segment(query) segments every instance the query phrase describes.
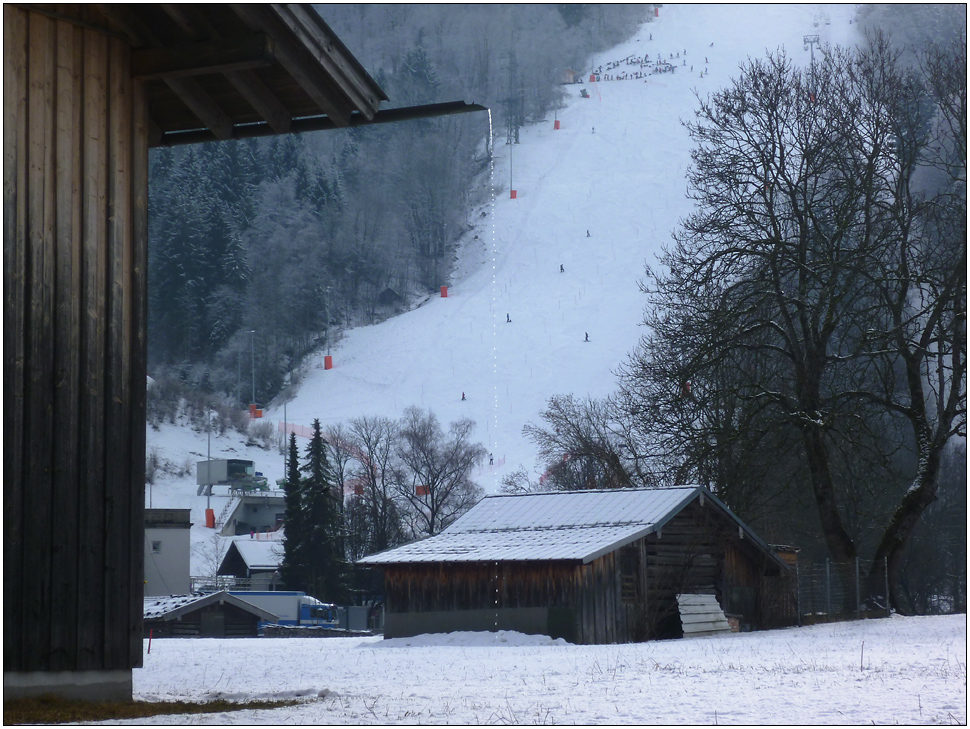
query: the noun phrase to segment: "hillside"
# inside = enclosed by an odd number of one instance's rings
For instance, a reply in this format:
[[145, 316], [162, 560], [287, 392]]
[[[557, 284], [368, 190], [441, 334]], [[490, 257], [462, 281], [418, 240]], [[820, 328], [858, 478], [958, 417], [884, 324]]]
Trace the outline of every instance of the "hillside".
[[[334, 369], [324, 370], [322, 352], [313, 360], [294, 399], [286, 404], [287, 421], [308, 426], [315, 417], [328, 426], [364, 414], [398, 418], [410, 404], [432, 410], [444, 426], [462, 416], [477, 421], [477, 437], [494, 456], [495, 466], [485, 466], [477, 481], [488, 493], [498, 490], [502, 477], [522, 465], [536, 479], [543, 470], [521, 429], [527, 422], [537, 422], [548, 398], [557, 393], [602, 397], [614, 389], [614, 370], [637, 342], [644, 298], [638, 287], [645, 262], [652, 262], [681, 218], [690, 212], [683, 177], [690, 159], [690, 144], [680, 121], [692, 115], [697, 99], [723, 86], [746, 58], [783, 46], [795, 60], [810, 61], [802, 36], [818, 32], [823, 43], [851, 44], [854, 39], [853, 6], [825, 6], [828, 24], [816, 5], [668, 5], [630, 41], [591, 60], [584, 83], [567, 87], [567, 104], [553, 117], [523, 128], [520, 145], [506, 146], [503, 130], [495, 130], [493, 170], [482, 182], [488, 202], [474, 212], [448, 287], [448, 298], [433, 297], [416, 309], [378, 325], [351, 330], [332, 350]], [[151, 506], [192, 507], [194, 542], [204, 546], [209, 532], [203, 528], [205, 498], [196, 496], [194, 470], [189, 476], [161, 476], [149, 491]], [[171, 425], [148, 431], [148, 446], [176, 465], [206, 457], [207, 435]], [[283, 459], [277, 452], [242, 445], [237, 436], [212, 437], [212, 457], [250, 457], [272, 482], [283, 476]], [[283, 403], [273, 403], [263, 414], [273, 424], [283, 419]], [[614, 79], [588, 82], [588, 71], [599, 67]], [[651, 73], [658, 57], [676, 70], [666, 73]], [[224, 497], [213, 497], [218, 514]]]

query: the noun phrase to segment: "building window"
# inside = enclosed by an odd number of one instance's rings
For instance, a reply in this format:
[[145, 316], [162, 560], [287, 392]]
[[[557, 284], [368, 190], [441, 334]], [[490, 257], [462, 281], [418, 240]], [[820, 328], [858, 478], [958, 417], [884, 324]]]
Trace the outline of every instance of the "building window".
[[151, 541], [151, 550], [152, 554], [157, 554], [161, 553], [162, 549], [162, 541]]

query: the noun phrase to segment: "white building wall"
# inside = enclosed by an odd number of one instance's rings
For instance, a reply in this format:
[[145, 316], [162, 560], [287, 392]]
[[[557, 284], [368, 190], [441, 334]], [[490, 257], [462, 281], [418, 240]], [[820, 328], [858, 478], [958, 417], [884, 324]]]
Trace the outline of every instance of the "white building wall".
[[180, 523], [146, 523], [145, 534], [145, 596], [186, 594], [190, 592], [190, 522]]

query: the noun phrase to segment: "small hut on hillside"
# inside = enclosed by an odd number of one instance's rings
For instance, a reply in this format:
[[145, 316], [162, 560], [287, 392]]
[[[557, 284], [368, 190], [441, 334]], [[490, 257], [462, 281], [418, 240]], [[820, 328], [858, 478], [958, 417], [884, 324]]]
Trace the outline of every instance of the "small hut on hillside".
[[713, 595], [721, 609], [744, 628], [754, 629], [794, 623], [796, 617], [789, 569], [773, 550], [701, 485], [663, 489], [633, 489], [488, 496], [439, 535], [363, 558], [358, 563], [384, 569], [386, 638], [401, 637], [433, 632], [507, 630], [560, 637], [582, 645], [683, 636], [678, 595]]
[[560, 83], [565, 84], [571, 84], [580, 83], [583, 78], [583, 72], [574, 70], [570, 68], [567, 68], [563, 71]]

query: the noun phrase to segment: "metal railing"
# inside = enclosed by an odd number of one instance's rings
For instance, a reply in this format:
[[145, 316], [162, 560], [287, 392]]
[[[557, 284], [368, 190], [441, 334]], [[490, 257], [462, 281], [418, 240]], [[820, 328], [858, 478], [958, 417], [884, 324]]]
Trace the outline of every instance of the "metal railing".
[[239, 578], [229, 575], [218, 575], [214, 576], [190, 576], [190, 588], [191, 592], [202, 592], [206, 593], [227, 590], [249, 591], [251, 587], [251, 578]]

